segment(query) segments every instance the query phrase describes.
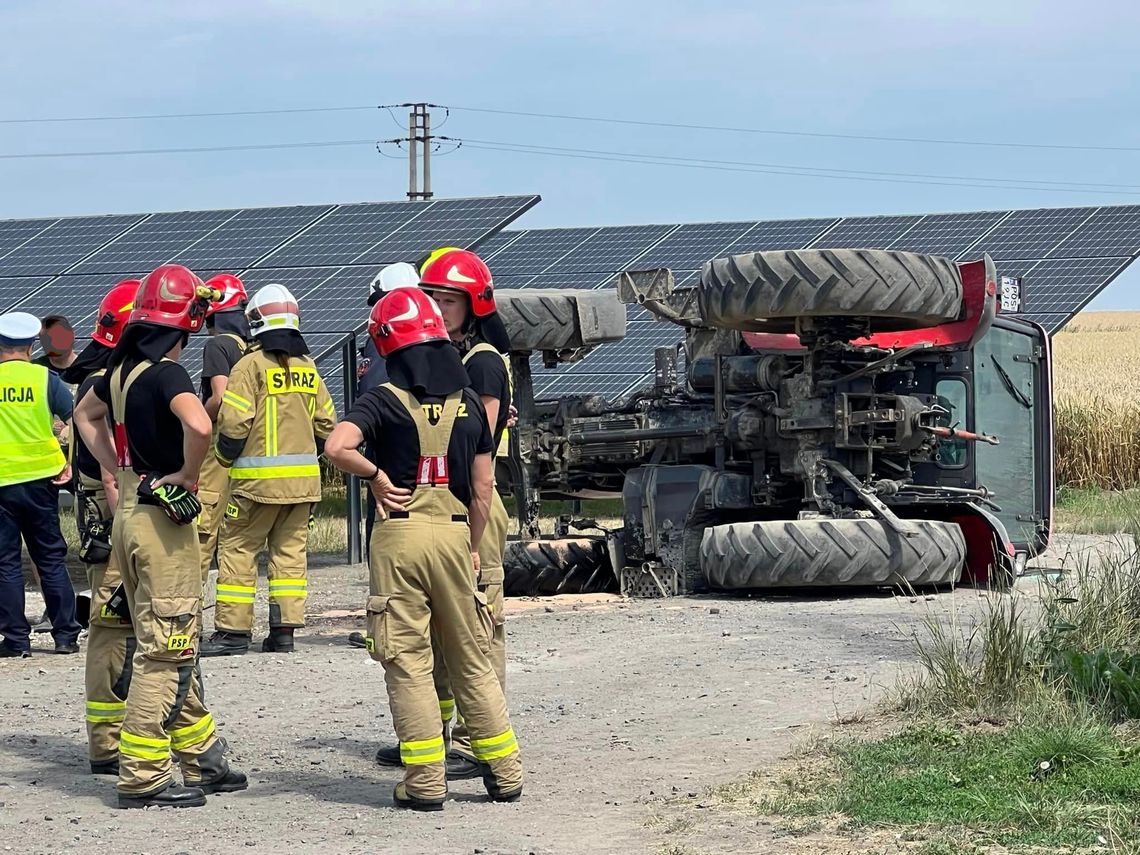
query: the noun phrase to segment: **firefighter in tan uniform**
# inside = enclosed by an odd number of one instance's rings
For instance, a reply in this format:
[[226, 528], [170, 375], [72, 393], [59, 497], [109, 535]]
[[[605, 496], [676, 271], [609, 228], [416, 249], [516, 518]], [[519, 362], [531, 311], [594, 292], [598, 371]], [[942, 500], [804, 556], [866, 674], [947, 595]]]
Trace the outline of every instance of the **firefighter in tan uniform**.
[[293, 652], [295, 628], [303, 626], [307, 587], [307, 543], [311, 510], [321, 497], [318, 457], [336, 422], [335, 407], [300, 334], [299, 308], [294, 297], [282, 285], [270, 284], [258, 291], [247, 306], [247, 315], [256, 344], [233, 368], [220, 410], [215, 456], [230, 472], [230, 493], [220, 541], [214, 635], [202, 647], [202, 656], [239, 655], [248, 651], [252, 633], [258, 553], [268, 547], [269, 634], [262, 644], [263, 652]]
[[[211, 293], [197, 276], [180, 265], [163, 265], [142, 280], [126, 327], [105, 373], [85, 395], [75, 413], [75, 424], [84, 442], [104, 469], [118, 471], [119, 502], [112, 531], [112, 563], [119, 569], [137, 643], [119, 738], [119, 806], [128, 808], [154, 806], [189, 807], [204, 805], [206, 794], [246, 789], [246, 775], [230, 768], [213, 717], [204, 705], [195, 666], [200, 632], [202, 593], [198, 540], [194, 522], [201, 508], [192, 492], [209, 443], [211, 424], [187, 372], [177, 362], [190, 334], [201, 328]], [[184, 786], [173, 782], [171, 753], [179, 760]]]
[[[80, 541], [79, 558], [86, 563], [91, 599], [85, 673], [86, 715], [90, 767], [93, 774], [119, 775], [119, 732], [125, 713], [136, 642], [124, 598], [116, 595], [122, 580], [118, 567], [110, 561], [112, 519], [119, 499], [115, 471], [103, 469], [77, 433], [72, 439], [71, 451], [77, 475], [76, 520]], [[126, 325], [140, 281], [128, 279], [112, 288], [100, 305], [91, 342], [62, 374], [64, 381], [77, 386], [76, 401], [80, 401], [106, 372], [106, 367]]]
[[[210, 336], [203, 351], [203, 368], [200, 394], [207, 412], [216, 425], [229, 377], [233, 367], [249, 348], [249, 327], [244, 311], [248, 301], [246, 289], [240, 279], [232, 274], [221, 273], [206, 281], [206, 286], [220, 292], [221, 298], [210, 305], [205, 324]], [[212, 453], [208, 454], [202, 466], [198, 488], [198, 497], [203, 509], [197, 524], [201, 553], [203, 582], [207, 580], [210, 566], [213, 561], [228, 495], [229, 474]], [[216, 426], [212, 444], [217, 441]]]
[[[502, 691], [490, 659], [493, 625], [485, 594], [477, 589], [478, 546], [486, 528], [493, 488], [491, 435], [480, 398], [467, 387], [469, 378], [448, 338], [437, 305], [422, 291], [403, 287], [386, 295], [372, 310], [369, 331], [386, 361], [390, 382], [361, 396], [326, 444], [326, 454], [341, 470], [364, 478], [374, 492], [381, 517], [374, 529], [370, 554], [370, 595], [367, 602], [368, 646], [373, 658], [383, 664], [392, 714], [406, 771], [393, 796], [396, 806], [424, 810], [441, 810], [447, 791], [445, 772], [446, 738], [433, 681], [433, 637], [453, 679], [454, 692], [470, 731], [472, 751], [487, 766], [483, 784], [494, 801], [514, 801], [522, 795], [522, 766]], [[371, 463], [357, 450], [363, 441], [376, 450], [377, 463]]]

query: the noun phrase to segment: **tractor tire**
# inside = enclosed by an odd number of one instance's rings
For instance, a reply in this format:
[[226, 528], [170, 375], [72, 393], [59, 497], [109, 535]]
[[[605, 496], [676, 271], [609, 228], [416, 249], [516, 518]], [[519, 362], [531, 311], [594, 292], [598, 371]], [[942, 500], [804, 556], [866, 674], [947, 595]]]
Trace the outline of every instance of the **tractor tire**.
[[952, 584], [960, 579], [967, 552], [963, 533], [957, 524], [930, 520], [908, 520], [916, 535], [904, 537], [875, 518], [743, 522], [709, 527], [704, 533], [700, 549], [700, 567], [711, 588], [723, 590], [772, 588], [893, 586], [898, 585], [922, 586]]
[[895, 251], [858, 249], [757, 251], [706, 262], [700, 279], [699, 302], [703, 322], [717, 328], [758, 331], [794, 331], [796, 318], [868, 318], [872, 332], [932, 326], [957, 319], [963, 307], [961, 278], [956, 263], [942, 257]]
[[547, 596], [561, 594], [574, 594], [612, 592], [617, 590], [617, 581], [611, 568], [604, 540], [600, 538], [581, 537], [532, 541], [509, 541], [504, 552], [504, 596]]
[[625, 306], [618, 302], [614, 291], [585, 291], [570, 289], [530, 289], [520, 290], [498, 289], [495, 294], [498, 315], [505, 325], [512, 351], [562, 351], [594, 346], [603, 342], [620, 340], [625, 334]]

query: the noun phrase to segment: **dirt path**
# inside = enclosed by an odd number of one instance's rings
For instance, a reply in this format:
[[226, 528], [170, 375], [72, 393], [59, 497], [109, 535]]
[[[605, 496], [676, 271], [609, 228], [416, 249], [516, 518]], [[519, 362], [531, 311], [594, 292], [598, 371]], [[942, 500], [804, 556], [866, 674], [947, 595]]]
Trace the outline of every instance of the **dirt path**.
[[366, 593], [360, 570], [335, 565], [313, 571], [310, 625], [293, 656], [252, 653], [242, 658], [205, 660], [207, 698], [233, 751], [234, 762], [251, 775], [250, 790], [212, 798], [205, 809], [182, 811], [116, 812], [113, 781], [86, 774], [81, 658], [44, 655], [0, 663], [0, 845], [22, 853], [115, 852], [179, 853], [292, 852], [510, 853], [660, 852], [669, 841], [650, 820], [664, 798], [689, 797], [785, 755], [806, 727], [865, 707], [909, 657], [908, 630], [926, 610], [976, 603], [972, 590], [912, 601], [883, 595], [805, 599], [685, 598], [659, 602], [593, 597], [584, 602], [515, 601], [509, 627], [511, 709], [528, 773], [525, 798], [517, 805], [489, 805], [478, 781], [458, 782], [443, 814], [411, 814], [391, 808], [390, 793], [399, 773], [374, 767], [371, 754], [392, 735], [380, 666], [344, 644]]

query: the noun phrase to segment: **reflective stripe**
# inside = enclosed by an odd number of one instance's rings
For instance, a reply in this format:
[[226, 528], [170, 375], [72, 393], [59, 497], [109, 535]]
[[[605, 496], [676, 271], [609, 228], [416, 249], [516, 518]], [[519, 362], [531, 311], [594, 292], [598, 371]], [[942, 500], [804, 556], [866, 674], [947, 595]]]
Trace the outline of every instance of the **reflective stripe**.
[[443, 762], [445, 758], [445, 747], [442, 735], [431, 739], [400, 743], [401, 759], [405, 765], [421, 765], [438, 762]]
[[276, 397], [270, 396], [266, 401], [265, 424], [265, 437], [264, 450], [269, 457], [274, 457], [278, 456], [277, 434], [278, 409]]
[[159, 739], [137, 736], [123, 729], [120, 733], [120, 742], [119, 749], [121, 754], [145, 760], [165, 760], [169, 758], [170, 752], [170, 737]]
[[306, 406], [309, 416], [312, 417], [315, 415], [316, 403], [316, 398], [313, 396], [309, 396]]
[[508, 730], [497, 736], [486, 739], [471, 739], [471, 745], [472, 751], [478, 760], [490, 760], [508, 756], [518, 750], [517, 741], [512, 729]]
[[449, 722], [454, 715], [456, 706], [454, 699], [439, 700], [439, 707], [442, 722]]
[[216, 598], [218, 602], [251, 603], [255, 602], [256, 596], [256, 588], [249, 586], [242, 586], [223, 584], [218, 583], [216, 587]]
[[305, 597], [307, 592], [307, 581], [303, 579], [286, 579], [282, 580], [269, 580], [269, 598], [294, 597]]
[[320, 472], [316, 454], [305, 453], [252, 457], [240, 457], [235, 460], [230, 471], [230, 479], [263, 479], [314, 476], [319, 476]]
[[215, 723], [211, 713], [207, 712], [204, 717], [192, 725], [170, 731], [171, 744], [174, 749], [179, 750], [201, 743], [211, 736], [215, 731]]
[[328, 415], [335, 417], [336, 413], [335, 403], [330, 398], [326, 403], [323, 408]]
[[118, 722], [124, 719], [126, 706], [125, 702], [108, 702], [86, 701], [86, 721], [94, 723], [107, 722]]
[[223, 395], [222, 402], [230, 405], [242, 412], [248, 412], [252, 407], [252, 403], [248, 400], [227, 388]]

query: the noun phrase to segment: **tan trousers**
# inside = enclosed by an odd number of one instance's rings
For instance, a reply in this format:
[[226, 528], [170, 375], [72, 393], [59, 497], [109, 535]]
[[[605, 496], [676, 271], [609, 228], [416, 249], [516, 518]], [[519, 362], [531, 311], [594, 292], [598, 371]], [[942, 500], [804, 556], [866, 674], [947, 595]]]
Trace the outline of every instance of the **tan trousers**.
[[449, 674], [456, 699], [463, 710], [475, 757], [489, 764], [498, 789], [506, 793], [522, 786], [522, 768], [517, 742], [508, 717], [505, 699], [490, 660], [493, 625], [485, 594], [476, 591], [470, 559], [470, 542], [465, 510], [446, 487], [418, 486], [413, 494], [407, 518], [376, 522], [370, 552], [370, 596], [367, 603], [368, 647], [373, 658], [383, 664], [393, 718], [405, 768], [405, 786], [411, 795], [434, 800], [446, 795], [444, 735], [433, 677], [432, 635]]
[[[145, 795], [165, 788], [172, 780], [171, 752], [178, 758], [186, 784], [214, 781], [228, 772], [223, 743], [216, 737], [214, 719], [203, 703], [195, 665], [201, 626], [202, 591], [197, 533], [194, 526], [176, 526], [157, 506], [137, 505], [119, 512], [114, 525], [112, 562], [120, 567], [138, 642], [119, 740], [119, 792], [131, 795]], [[124, 485], [123, 493], [134, 488]]]
[[209, 572], [219, 540], [219, 532], [224, 520], [224, 513], [229, 493], [229, 473], [210, 452], [204, 461], [200, 472], [198, 488], [198, 497], [203, 508], [197, 522], [200, 550], [203, 585], [208, 580]]
[[[85, 667], [86, 722], [90, 762], [105, 763], [118, 759], [120, 728], [125, 715], [127, 694], [131, 679], [131, 661], [136, 647], [131, 622], [108, 611], [107, 604], [122, 579], [113, 559], [105, 563], [89, 565], [88, 572], [91, 600]], [[111, 516], [102, 486], [89, 484], [85, 478], [82, 491], [85, 500], [77, 502], [78, 526], [83, 530], [85, 516], [96, 513], [103, 521]]]
[[[503, 557], [508, 525], [508, 514], [499, 493], [495, 491], [492, 496], [490, 519], [481, 540], [479, 550], [481, 570], [477, 585], [478, 590], [485, 595], [494, 624], [490, 652], [490, 659], [502, 690], [506, 693], [506, 639], [503, 591], [504, 578]], [[434, 679], [441, 717], [445, 730], [456, 710], [456, 706], [444, 658], [436, 653], [435, 658]], [[450, 735], [451, 748], [473, 758], [470, 736], [460, 707], [455, 726]]]
[[268, 579], [271, 626], [304, 627], [307, 589], [307, 554], [308, 526], [311, 504], [264, 504], [242, 496], [231, 496], [227, 504], [226, 519], [220, 539], [215, 622], [217, 629], [247, 634], [252, 632], [257, 576], [257, 557], [264, 546], [268, 551]]

